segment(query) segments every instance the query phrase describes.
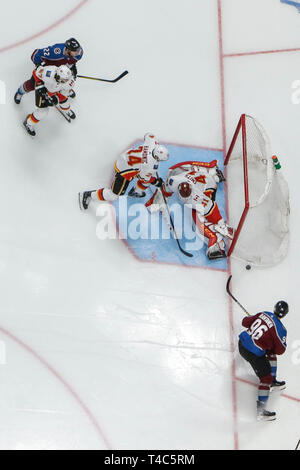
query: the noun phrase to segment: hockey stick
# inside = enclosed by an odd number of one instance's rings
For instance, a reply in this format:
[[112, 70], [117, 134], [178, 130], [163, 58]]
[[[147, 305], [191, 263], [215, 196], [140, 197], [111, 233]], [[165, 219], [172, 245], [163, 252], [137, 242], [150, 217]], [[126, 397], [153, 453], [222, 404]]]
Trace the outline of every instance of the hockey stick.
[[230, 275], [227, 281], [226, 288], [226, 290], [229, 295], [240, 307], [246, 314], [248, 316], [252, 316], [249, 313], [237, 299], [235, 298], [230, 290], [230, 282], [232, 278], [232, 275]]
[[[179, 249], [185, 256], [189, 257], [193, 257], [193, 254], [190, 253], [184, 250], [181, 246], [175, 229], [174, 223], [171, 216], [168, 204], [162, 189], [161, 188], [157, 188], [159, 189], [164, 200], [165, 205], [167, 210], [168, 215], [170, 220], [172, 232], [175, 240], [176, 240]], [[159, 178], [159, 176], [157, 173], [157, 178]]]
[[298, 442], [298, 443], [295, 449], [295, 450], [299, 450], [300, 442], [300, 438]]
[[126, 69], [123, 73], [113, 80], [109, 80], [105, 79], [92, 77], [86, 76], [77, 75], [78, 78], [82, 78], [87, 79], [99, 81], [111, 83], [115, 83], [117, 82], [129, 73]]

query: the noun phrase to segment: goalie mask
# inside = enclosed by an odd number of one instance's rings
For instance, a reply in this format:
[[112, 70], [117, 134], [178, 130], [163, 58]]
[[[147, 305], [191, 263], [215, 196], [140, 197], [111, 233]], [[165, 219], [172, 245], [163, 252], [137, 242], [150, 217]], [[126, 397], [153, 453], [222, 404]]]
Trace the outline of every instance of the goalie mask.
[[187, 182], [182, 182], [184, 183], [179, 184], [178, 189], [179, 193], [182, 198], [186, 198], [190, 197], [191, 193], [192, 193], [192, 189], [191, 185]]
[[70, 81], [72, 77], [72, 73], [70, 69], [65, 65], [63, 65], [59, 67], [56, 72], [55, 78], [58, 83], [66, 83]]
[[160, 145], [156, 145], [153, 150], [152, 154], [154, 158], [155, 158], [159, 161], [164, 161], [168, 160], [169, 156], [169, 152], [165, 146]]

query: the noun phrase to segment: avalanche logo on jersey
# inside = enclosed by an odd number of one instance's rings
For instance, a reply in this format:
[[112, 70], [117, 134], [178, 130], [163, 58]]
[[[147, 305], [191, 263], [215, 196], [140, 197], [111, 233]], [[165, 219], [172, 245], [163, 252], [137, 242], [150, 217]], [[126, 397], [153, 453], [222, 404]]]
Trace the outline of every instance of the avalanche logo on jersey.
[[[152, 195], [156, 188], [152, 186], [146, 191], [146, 196], [142, 198], [126, 197], [120, 197], [114, 204], [116, 211], [116, 223], [120, 237], [128, 246], [133, 254], [140, 260], [200, 267], [223, 271], [227, 269], [227, 258], [214, 261], [209, 261], [206, 255], [207, 246], [197, 235], [194, 227], [190, 209], [183, 210], [183, 206], [174, 194], [168, 201], [169, 206], [173, 211], [173, 217], [178, 237], [182, 236], [180, 243], [183, 249], [191, 252], [193, 256], [189, 257], [180, 252], [176, 242], [160, 212], [150, 214], [145, 205]], [[165, 180], [170, 167], [184, 161], [193, 161], [210, 162], [217, 159], [219, 168], [223, 171], [223, 151], [171, 144], [164, 144], [170, 152], [170, 159], [159, 163], [159, 176]], [[226, 212], [226, 202], [224, 184], [218, 184], [216, 199], [222, 214]], [[133, 179], [127, 190], [127, 194], [137, 181]], [[133, 146], [137, 148], [143, 143], [139, 141]]]

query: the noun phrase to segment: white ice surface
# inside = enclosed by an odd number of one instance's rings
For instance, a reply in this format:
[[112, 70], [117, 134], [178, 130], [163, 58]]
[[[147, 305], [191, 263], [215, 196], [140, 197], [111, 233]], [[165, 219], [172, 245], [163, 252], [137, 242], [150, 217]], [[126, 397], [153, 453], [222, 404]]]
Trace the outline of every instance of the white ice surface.
[[[240, 263], [232, 261], [233, 289], [251, 312], [271, 308], [280, 297], [289, 300], [291, 312], [287, 320], [289, 350], [279, 361], [279, 376], [288, 382], [286, 394], [297, 399], [275, 396], [271, 401], [279, 415], [275, 423], [257, 423], [255, 419], [256, 387], [238, 381], [232, 382], [232, 359], [237, 367], [237, 377], [256, 383], [256, 378], [236, 352], [236, 339], [240, 329], [241, 311], [233, 306], [235, 352], [231, 352], [230, 305], [224, 289], [228, 273], [138, 262], [121, 241], [99, 241], [96, 237], [97, 218], [94, 213], [82, 214], [78, 209], [77, 194], [80, 190], [97, 188], [110, 182], [114, 158], [133, 141], [142, 137], [146, 131], [155, 132], [162, 141], [219, 148], [223, 147], [217, 0], [109, 0], [89, 0], [76, 14], [43, 35], [0, 54], [0, 78], [7, 85], [7, 105], [0, 105], [1, 144], [0, 161], [0, 292], [1, 396], [0, 449], [56, 448], [95, 449], [235, 449], [293, 449], [300, 437], [299, 355], [294, 347], [300, 339], [299, 301], [297, 293], [300, 256], [298, 212], [300, 161], [299, 106], [291, 104], [291, 82], [300, 78], [299, 52], [258, 55], [224, 59], [226, 136], [228, 145], [239, 115], [244, 112], [254, 115], [264, 126], [281, 161], [291, 189], [291, 244], [288, 258], [279, 266], [265, 270], [246, 271]], [[131, 73], [115, 86], [78, 79], [78, 97], [73, 106], [79, 118], [70, 126], [54, 111], [41, 123], [35, 141], [26, 135], [21, 125], [25, 115], [33, 110], [33, 95], [25, 97], [19, 109], [12, 100], [18, 85], [32, 74], [30, 55], [35, 48], [62, 41], [71, 36], [79, 37], [86, 53], [78, 68], [82, 74], [113, 77], [127, 68]], [[300, 17], [295, 9], [274, 0], [222, 0], [224, 54], [300, 47]], [[52, 0], [52, 9], [35, 8], [28, 12], [21, 0], [10, 0], [1, 11], [0, 49], [42, 31], [74, 8], [80, 2]]]

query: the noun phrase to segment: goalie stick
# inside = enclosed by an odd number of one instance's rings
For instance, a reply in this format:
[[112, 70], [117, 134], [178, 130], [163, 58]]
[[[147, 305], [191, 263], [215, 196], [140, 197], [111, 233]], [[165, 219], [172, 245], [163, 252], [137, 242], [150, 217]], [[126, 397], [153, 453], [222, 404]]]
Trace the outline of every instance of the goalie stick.
[[87, 79], [99, 81], [111, 83], [115, 83], [117, 82], [129, 73], [126, 69], [124, 72], [114, 79], [112, 80], [105, 79], [92, 77], [87, 76], [77, 75], [78, 78], [82, 78]]
[[228, 294], [240, 307], [246, 314], [248, 316], [252, 316], [249, 313], [237, 299], [235, 298], [230, 290], [230, 284], [232, 277], [232, 275], [230, 275], [227, 281], [226, 288], [226, 290]]
[[[158, 188], [160, 191], [164, 201], [171, 224], [170, 228], [177, 243], [179, 249], [185, 256], [189, 257], [193, 257], [193, 254], [190, 253], [186, 251], [182, 248], [177, 235], [175, 228], [174, 223], [171, 216], [167, 201], [166, 200], [165, 196], [161, 188]], [[159, 178], [159, 176], [157, 173], [157, 178]]]

